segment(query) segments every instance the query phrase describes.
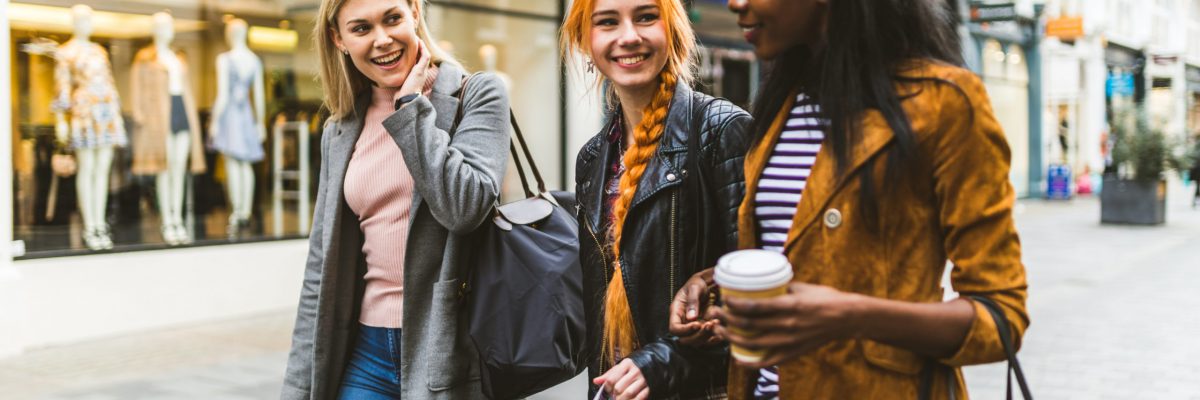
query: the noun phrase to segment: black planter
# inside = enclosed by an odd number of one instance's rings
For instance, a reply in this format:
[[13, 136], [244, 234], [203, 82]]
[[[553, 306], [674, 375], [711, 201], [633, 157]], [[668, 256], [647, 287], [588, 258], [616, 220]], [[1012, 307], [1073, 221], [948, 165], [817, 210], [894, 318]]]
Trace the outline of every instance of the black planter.
[[1166, 180], [1153, 181], [1120, 179], [1114, 176], [1104, 176], [1101, 198], [1101, 223], [1124, 224], [1158, 225], [1165, 223], [1166, 195]]

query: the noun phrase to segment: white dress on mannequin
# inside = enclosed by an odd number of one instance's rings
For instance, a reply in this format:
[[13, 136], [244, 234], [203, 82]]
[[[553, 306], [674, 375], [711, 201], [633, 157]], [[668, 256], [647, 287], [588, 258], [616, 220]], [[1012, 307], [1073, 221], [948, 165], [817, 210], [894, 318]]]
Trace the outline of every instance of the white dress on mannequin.
[[227, 25], [226, 36], [232, 50], [219, 55], [217, 59], [218, 87], [217, 96], [213, 109], [213, 121], [211, 128], [212, 147], [224, 154], [229, 198], [231, 207], [227, 231], [231, 238], [235, 238], [240, 229], [247, 226], [251, 215], [255, 185], [255, 177], [251, 164], [262, 160], [264, 155], [261, 143], [265, 138], [265, 105], [263, 83], [263, 70], [261, 61], [246, 45], [247, 24], [242, 20], [236, 18]]

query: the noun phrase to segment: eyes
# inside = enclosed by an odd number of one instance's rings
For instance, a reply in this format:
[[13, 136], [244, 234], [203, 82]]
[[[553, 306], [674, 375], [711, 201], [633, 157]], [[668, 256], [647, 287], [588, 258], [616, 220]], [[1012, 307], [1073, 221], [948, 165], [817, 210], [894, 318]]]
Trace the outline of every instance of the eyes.
[[[659, 14], [654, 12], [638, 13], [633, 19], [633, 23], [640, 25], [651, 25], [658, 21], [660, 18]], [[618, 26], [620, 22], [619, 18], [613, 17], [603, 17], [594, 21], [593, 25], [597, 27], [614, 27]]]
[[[400, 24], [404, 18], [402, 14], [398, 13], [391, 13], [384, 16], [382, 23], [386, 26], [394, 26]], [[373, 26], [369, 23], [362, 22], [353, 24], [350, 28], [350, 32], [359, 35], [365, 34], [371, 30]]]

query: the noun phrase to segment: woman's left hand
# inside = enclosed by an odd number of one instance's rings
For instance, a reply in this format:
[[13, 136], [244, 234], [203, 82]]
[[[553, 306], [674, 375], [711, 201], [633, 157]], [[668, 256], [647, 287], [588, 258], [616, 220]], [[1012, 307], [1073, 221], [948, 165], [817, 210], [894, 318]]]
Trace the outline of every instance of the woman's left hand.
[[[713, 310], [722, 323], [717, 329], [719, 334], [727, 338], [732, 344], [751, 349], [761, 349], [766, 351], [766, 356], [758, 363], [739, 363], [750, 368], [761, 368], [776, 365], [804, 354], [811, 352], [832, 341], [858, 336], [858, 329], [855, 314], [858, 295], [839, 291], [830, 287], [794, 282], [789, 285], [787, 294], [772, 298], [755, 300], [728, 297], [724, 299], [725, 307]], [[730, 327], [757, 332], [752, 338], [732, 333]]]
[[642, 372], [630, 359], [625, 359], [601, 376], [594, 379], [592, 384], [601, 385], [600, 390], [607, 392], [610, 399], [621, 400], [646, 400], [649, 395], [649, 390]]
[[423, 43], [418, 40], [418, 60], [411, 68], [409, 73], [399, 91], [396, 92], [394, 100], [397, 100], [403, 96], [415, 93], [423, 93], [426, 82], [426, 76], [431, 57], [431, 53]]

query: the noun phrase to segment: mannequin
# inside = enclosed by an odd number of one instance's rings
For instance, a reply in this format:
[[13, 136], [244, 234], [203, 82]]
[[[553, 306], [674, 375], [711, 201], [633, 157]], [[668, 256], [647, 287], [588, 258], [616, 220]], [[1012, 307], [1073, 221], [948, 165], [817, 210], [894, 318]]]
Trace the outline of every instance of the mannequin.
[[100, 46], [90, 41], [92, 30], [92, 9], [84, 4], [72, 7], [74, 36], [55, 51], [56, 63], [55, 77], [59, 95], [52, 106], [56, 119], [55, 133], [59, 144], [68, 144], [74, 151], [79, 165], [76, 180], [80, 212], [84, 227], [83, 239], [86, 246], [93, 250], [111, 249], [113, 245], [109, 228], [105, 221], [108, 192], [108, 181], [115, 147], [122, 147], [128, 143], [107, 52]]
[[218, 92], [213, 108], [213, 119], [210, 130], [212, 147], [224, 154], [228, 192], [231, 207], [227, 232], [234, 239], [240, 229], [248, 225], [255, 187], [255, 178], [251, 164], [262, 160], [264, 155], [261, 143], [265, 140], [265, 110], [263, 68], [260, 60], [246, 45], [247, 25], [243, 19], [233, 19], [227, 26], [225, 35], [231, 49], [217, 57]]
[[507, 91], [511, 92], [512, 84], [511, 78], [503, 72], [497, 69], [497, 60], [498, 52], [496, 47], [490, 44], [484, 44], [479, 49], [479, 55], [484, 67], [482, 71], [491, 73], [499, 77], [502, 81]]
[[187, 68], [182, 56], [169, 47], [174, 37], [174, 19], [168, 14], [161, 12], [153, 14], [153, 44], [136, 53], [132, 75], [134, 119], [139, 123], [135, 141], [133, 174], [155, 174], [157, 194], [162, 223], [161, 230], [165, 243], [172, 245], [190, 243], [192, 239], [184, 225], [183, 212], [185, 181], [190, 157], [192, 173], [202, 173], [205, 169], [196, 112], [187, 78]]

